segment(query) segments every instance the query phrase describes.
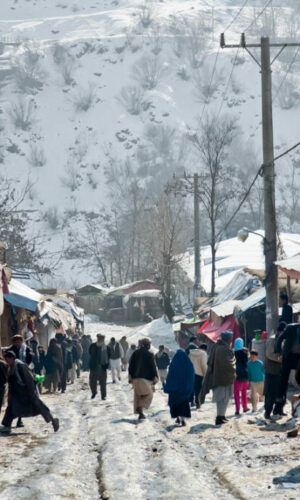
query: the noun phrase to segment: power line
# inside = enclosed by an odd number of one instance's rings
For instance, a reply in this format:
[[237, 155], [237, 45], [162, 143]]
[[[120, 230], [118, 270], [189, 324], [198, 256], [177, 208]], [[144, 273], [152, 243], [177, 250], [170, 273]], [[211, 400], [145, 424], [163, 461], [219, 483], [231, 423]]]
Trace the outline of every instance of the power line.
[[[217, 52], [216, 55], [212, 72], [210, 80], [208, 92], [208, 97], [210, 94], [210, 92], [213, 81], [214, 76], [216, 69], [218, 59], [220, 51], [220, 47], [219, 47]], [[202, 122], [202, 121], [205, 109], [208, 103], [206, 102], [205, 101], [203, 107], [202, 112], [200, 118], [201, 124]]]
[[263, 8], [250, 24], [244, 31], [245, 34], [255, 23], [256, 23], [259, 18], [265, 11], [270, 4], [271, 4], [272, 0], [268, 0], [266, 4]]
[[243, 4], [237, 13], [230, 22], [227, 26], [224, 31], [224, 33], [232, 26], [241, 13], [248, 2], [248, 0], [245, 0]]
[[232, 66], [231, 70], [226, 86], [225, 90], [222, 97], [222, 101], [217, 115], [217, 120], [219, 117], [225, 101], [225, 98], [227, 94], [230, 82], [233, 75], [234, 70], [236, 65], [237, 58], [239, 53], [240, 47], [238, 47], [235, 56], [233, 63], [232, 61]]

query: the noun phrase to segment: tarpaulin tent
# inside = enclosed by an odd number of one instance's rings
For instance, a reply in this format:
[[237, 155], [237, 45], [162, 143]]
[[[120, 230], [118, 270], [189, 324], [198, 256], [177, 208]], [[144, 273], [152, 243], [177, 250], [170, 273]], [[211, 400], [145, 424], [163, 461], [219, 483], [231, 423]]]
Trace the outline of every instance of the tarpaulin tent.
[[221, 325], [217, 326], [213, 320], [209, 320], [204, 323], [198, 330], [198, 334], [202, 334], [209, 338], [212, 342], [216, 342], [221, 336], [221, 332], [228, 330], [232, 330], [234, 335], [233, 337], [233, 341], [240, 336], [240, 330], [238, 324], [236, 323], [233, 315], [227, 316], [224, 321]]

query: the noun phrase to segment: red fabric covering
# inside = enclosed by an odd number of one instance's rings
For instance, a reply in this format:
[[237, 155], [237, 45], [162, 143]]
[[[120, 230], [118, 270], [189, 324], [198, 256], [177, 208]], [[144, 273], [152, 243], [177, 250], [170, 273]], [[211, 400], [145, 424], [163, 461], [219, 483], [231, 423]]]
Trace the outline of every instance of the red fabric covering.
[[216, 342], [221, 336], [221, 332], [228, 330], [232, 330], [234, 335], [233, 336], [233, 343], [236, 338], [241, 337], [239, 327], [235, 320], [233, 315], [231, 315], [226, 317], [222, 325], [217, 327], [213, 321], [208, 321], [203, 325], [199, 328], [198, 332], [207, 336], [211, 341]]
[[8, 294], [10, 293], [8, 287], [7, 279], [6, 274], [3, 268], [2, 271], [2, 277], [1, 275], [2, 283], [3, 294]]

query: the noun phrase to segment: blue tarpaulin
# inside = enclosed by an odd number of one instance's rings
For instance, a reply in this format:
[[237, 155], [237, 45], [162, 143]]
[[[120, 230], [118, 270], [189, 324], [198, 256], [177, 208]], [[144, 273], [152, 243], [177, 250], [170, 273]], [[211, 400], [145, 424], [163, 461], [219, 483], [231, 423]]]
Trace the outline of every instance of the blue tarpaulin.
[[10, 303], [12, 306], [17, 307], [23, 308], [27, 310], [35, 312], [37, 308], [38, 302], [27, 297], [15, 294], [16, 293], [11, 293], [9, 294], [4, 294], [4, 298], [6, 302]]

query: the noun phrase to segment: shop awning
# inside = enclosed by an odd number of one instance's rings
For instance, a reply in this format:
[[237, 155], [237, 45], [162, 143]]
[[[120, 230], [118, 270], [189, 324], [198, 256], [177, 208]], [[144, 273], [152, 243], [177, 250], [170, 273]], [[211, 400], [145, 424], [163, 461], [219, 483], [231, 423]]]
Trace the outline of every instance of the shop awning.
[[9, 290], [9, 294], [4, 294], [4, 298], [6, 302], [10, 303], [12, 306], [17, 307], [23, 308], [30, 311], [35, 312], [40, 301], [42, 297], [39, 293], [32, 289], [28, 287], [16, 279], [12, 278], [8, 286]]
[[289, 277], [292, 279], [296, 279], [299, 280], [300, 278], [300, 254], [297, 255], [291, 258], [275, 262], [275, 263], [279, 268], [282, 271]]

